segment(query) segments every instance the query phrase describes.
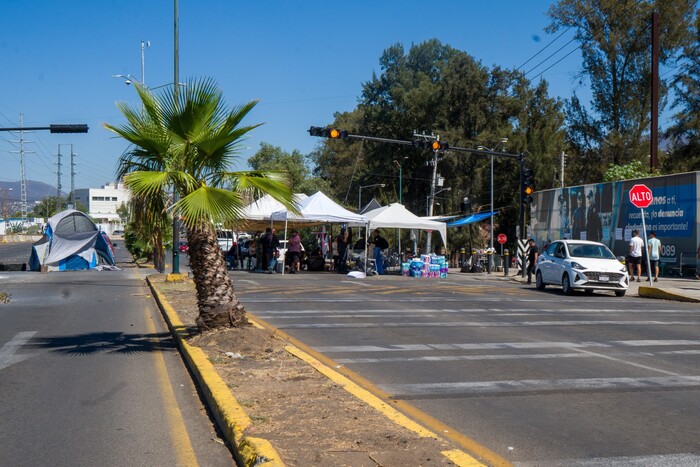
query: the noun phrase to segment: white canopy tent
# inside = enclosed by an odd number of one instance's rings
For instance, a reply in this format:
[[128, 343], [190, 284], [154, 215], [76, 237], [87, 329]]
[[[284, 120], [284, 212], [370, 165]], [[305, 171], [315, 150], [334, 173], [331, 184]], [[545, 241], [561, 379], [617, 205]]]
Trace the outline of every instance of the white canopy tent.
[[[280, 211], [285, 209], [284, 205], [278, 201], [274, 199], [271, 195], [267, 194], [249, 205], [244, 209], [244, 213], [242, 217], [247, 220], [254, 221], [266, 221], [271, 219], [271, 215], [275, 212]], [[308, 196], [302, 193], [296, 193], [294, 196], [294, 201], [300, 206]]]
[[370, 231], [379, 228], [418, 229], [416, 230], [436, 231], [440, 232], [444, 244], [446, 245], [446, 223], [434, 221], [417, 216], [409, 211], [402, 205], [398, 203], [394, 203], [365, 213], [368, 221]]
[[[273, 221], [285, 221], [285, 232], [284, 237], [286, 242], [287, 238], [288, 224], [307, 223], [339, 223], [367, 226], [367, 218], [361, 214], [357, 214], [344, 208], [319, 191], [303, 200], [299, 205], [299, 214], [290, 213], [287, 209], [282, 209], [271, 214], [270, 219]], [[284, 265], [281, 272], [284, 274]]]
[[283, 208], [271, 214], [270, 220], [303, 223], [318, 223], [322, 222], [337, 223], [344, 223], [366, 225], [368, 219], [364, 216], [350, 211], [344, 208], [319, 191], [313, 195], [300, 202], [299, 207], [300, 214], [294, 214]]

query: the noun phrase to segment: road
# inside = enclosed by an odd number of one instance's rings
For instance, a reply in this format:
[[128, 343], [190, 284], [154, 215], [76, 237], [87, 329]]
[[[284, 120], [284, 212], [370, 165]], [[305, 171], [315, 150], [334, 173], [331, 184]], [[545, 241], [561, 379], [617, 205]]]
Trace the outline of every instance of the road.
[[[136, 465], [162, 466], [183, 465], [230, 466], [235, 464], [228, 449], [222, 445], [146, 286], [141, 269], [125, 269], [120, 271], [88, 271], [43, 273], [27, 272], [0, 272], [0, 292], [11, 293], [11, 301], [0, 306], [0, 464], [18, 466], [52, 465], [57, 466], [113, 466]], [[28, 245], [0, 245], [0, 262], [28, 261]]]
[[333, 274], [265, 275], [233, 272], [240, 299], [251, 312], [364, 377], [397, 400], [404, 400], [517, 465], [659, 465], [700, 465], [700, 310], [697, 305], [600, 293], [567, 297], [554, 288], [541, 292], [530, 286], [495, 277], [477, 280], [467, 274], [453, 274], [446, 280], [417, 279], [387, 276], [356, 280]]

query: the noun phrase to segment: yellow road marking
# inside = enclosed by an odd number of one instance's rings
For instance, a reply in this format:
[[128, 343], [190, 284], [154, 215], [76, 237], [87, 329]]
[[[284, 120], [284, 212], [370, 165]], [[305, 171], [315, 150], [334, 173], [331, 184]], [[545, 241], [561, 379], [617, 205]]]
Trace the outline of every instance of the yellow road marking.
[[[163, 401], [173, 448], [178, 466], [198, 466], [197, 459], [188, 433], [186, 429], [183, 417], [174, 394], [162, 351], [153, 351], [156, 373], [163, 397]], [[147, 329], [150, 334], [155, 334], [156, 330], [150, 310], [146, 307], [145, 311], [146, 317]]]

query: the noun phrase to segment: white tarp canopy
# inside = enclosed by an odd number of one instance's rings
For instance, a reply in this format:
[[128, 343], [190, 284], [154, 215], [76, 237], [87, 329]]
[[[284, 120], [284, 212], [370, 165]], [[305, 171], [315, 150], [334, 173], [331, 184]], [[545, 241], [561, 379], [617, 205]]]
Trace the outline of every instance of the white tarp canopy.
[[440, 232], [444, 245], [446, 245], [446, 223], [434, 221], [417, 216], [409, 211], [402, 205], [398, 203], [395, 203], [364, 213], [369, 221], [369, 231], [379, 228], [388, 228], [411, 229], [434, 231]]
[[[272, 213], [285, 209], [284, 205], [278, 201], [274, 199], [271, 195], [267, 194], [244, 208], [243, 219], [259, 221], [270, 220]], [[294, 196], [294, 200], [299, 206], [308, 196], [302, 193], [297, 193], [292, 196]]]
[[350, 211], [344, 208], [319, 191], [301, 202], [299, 206], [300, 214], [294, 214], [285, 209], [281, 209], [270, 216], [271, 220], [280, 221], [286, 221], [290, 223], [314, 222], [343, 223], [364, 225], [368, 222], [365, 216]]

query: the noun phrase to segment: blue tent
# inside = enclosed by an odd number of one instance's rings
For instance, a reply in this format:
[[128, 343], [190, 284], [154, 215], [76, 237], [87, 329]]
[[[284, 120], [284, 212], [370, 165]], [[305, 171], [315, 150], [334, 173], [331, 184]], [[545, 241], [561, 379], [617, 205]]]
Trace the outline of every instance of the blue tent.
[[462, 218], [447, 224], [447, 227], [458, 227], [481, 221], [490, 217], [497, 214], [497, 212], [487, 212], [481, 213], [473, 214], [464, 218]]
[[67, 210], [56, 214], [49, 219], [42, 238], [33, 245], [30, 261], [30, 270], [39, 272], [44, 265], [48, 270], [77, 270], [94, 268], [100, 263], [114, 265], [114, 256], [110, 242], [104, 233], [100, 231], [91, 219], [85, 214], [76, 210]]

